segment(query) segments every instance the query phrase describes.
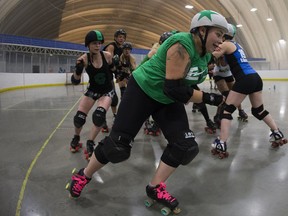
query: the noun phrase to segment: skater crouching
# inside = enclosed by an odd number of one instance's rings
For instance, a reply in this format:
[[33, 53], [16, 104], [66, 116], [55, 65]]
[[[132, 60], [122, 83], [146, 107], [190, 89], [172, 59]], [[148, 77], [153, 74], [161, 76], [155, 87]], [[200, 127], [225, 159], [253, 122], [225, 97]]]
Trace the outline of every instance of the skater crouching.
[[263, 83], [261, 78], [255, 70], [249, 64], [244, 51], [238, 43], [232, 40], [236, 32], [236, 27], [228, 23], [228, 28], [229, 32], [224, 36], [224, 41], [213, 54], [217, 59], [224, 55], [225, 59], [228, 64], [235, 79], [235, 82], [227, 97], [226, 101], [223, 107], [223, 111], [221, 114], [221, 128], [220, 137], [216, 139], [212, 145], [212, 154], [219, 154], [220, 159], [228, 156], [227, 149], [227, 141], [232, 118], [232, 114], [236, 109], [248, 95], [252, 106], [251, 111], [252, 115], [259, 120], [263, 120], [269, 127], [271, 131], [270, 140], [272, 147], [276, 148], [288, 142], [286, 140], [274, 120], [267, 110], [264, 109], [262, 94]]
[[194, 134], [189, 128], [189, 124], [187, 114], [184, 105], [189, 102], [205, 103], [217, 106], [223, 102], [224, 97], [221, 95], [199, 91], [192, 88], [191, 85], [199, 84], [204, 81], [207, 75], [207, 64], [211, 57], [211, 53], [222, 43], [222, 38], [227, 29], [227, 22], [225, 18], [217, 12], [207, 10], [197, 13], [192, 19], [190, 32], [182, 32], [171, 36], [161, 45], [157, 51], [157, 55], [153, 55], [151, 59], [140, 66], [133, 72], [124, 95], [120, 103], [117, 116], [110, 134], [101, 141], [96, 148], [86, 168], [81, 169], [78, 173], [73, 175], [69, 189], [71, 197], [79, 197], [84, 187], [91, 179], [94, 173], [110, 162], [117, 163], [127, 160], [130, 156], [132, 146], [131, 142], [141, 128], [146, 119], [151, 115], [159, 125], [168, 144], [163, 153], [158, 167], [154, 175], [146, 188], [147, 196], [174, 210], [179, 204], [176, 198], [169, 194], [167, 190], [164, 182], [171, 176], [178, 166], [188, 164], [195, 158], [199, 151], [198, 146]]

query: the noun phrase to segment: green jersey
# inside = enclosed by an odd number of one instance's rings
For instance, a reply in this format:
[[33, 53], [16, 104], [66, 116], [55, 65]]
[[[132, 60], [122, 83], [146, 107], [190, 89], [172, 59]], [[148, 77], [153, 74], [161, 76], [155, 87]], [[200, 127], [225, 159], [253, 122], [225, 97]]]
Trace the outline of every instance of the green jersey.
[[190, 57], [191, 61], [191, 66], [186, 76], [183, 80], [183, 84], [190, 86], [198, 84], [203, 82], [207, 76], [208, 70], [207, 66], [209, 61], [211, 58], [211, 54], [205, 54], [202, 58], [198, 53], [195, 46], [194, 42], [190, 33], [181, 32], [174, 35], [168, 38], [159, 48], [149, 61], [147, 61], [133, 72], [133, 76], [138, 84], [145, 93], [152, 98], [160, 103], [167, 104], [175, 102], [174, 100], [164, 94], [163, 88], [164, 86], [166, 70], [166, 57], [167, 51], [172, 45], [176, 43], [180, 43], [187, 51]]

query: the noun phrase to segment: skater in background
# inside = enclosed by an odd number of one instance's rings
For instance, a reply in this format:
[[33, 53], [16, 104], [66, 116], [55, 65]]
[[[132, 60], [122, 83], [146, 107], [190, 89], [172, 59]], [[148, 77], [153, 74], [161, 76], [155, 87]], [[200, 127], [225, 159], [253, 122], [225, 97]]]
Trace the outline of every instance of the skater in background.
[[136, 60], [134, 56], [132, 55], [131, 54], [132, 48], [132, 44], [128, 42], [124, 42], [123, 47], [123, 52], [120, 57], [119, 62], [120, 60], [120, 65], [118, 70], [119, 70], [116, 77], [116, 82], [118, 83], [121, 95], [121, 99], [127, 87], [128, 81], [132, 73], [136, 68]]
[[208, 72], [210, 87], [211, 91], [213, 88], [213, 82], [214, 84], [214, 90], [217, 90], [217, 86], [215, 81], [214, 78], [214, 74], [213, 72], [215, 64], [214, 59], [215, 58], [211, 58], [210, 62], [208, 64]]
[[225, 18], [217, 12], [206, 10], [198, 13], [192, 18], [190, 32], [183, 32], [170, 36], [159, 48], [156, 55], [153, 55], [151, 59], [143, 64], [134, 71], [129, 81], [128, 86], [119, 106], [118, 113], [110, 134], [101, 141], [96, 148], [86, 168], [82, 168], [74, 176], [73, 174], [69, 189], [71, 197], [79, 197], [86, 184], [90, 182], [93, 174], [110, 162], [115, 163], [119, 163], [128, 159], [132, 148], [131, 141], [137, 134], [146, 119], [152, 115], [159, 125], [168, 143], [161, 157], [161, 160], [155, 174], [146, 187], [147, 196], [159, 202], [172, 210], [176, 209], [178, 205], [178, 200], [167, 191], [165, 182], [174, 172], [179, 165], [187, 165], [195, 158], [199, 151], [198, 145], [195, 139], [194, 133], [189, 128], [189, 124], [187, 114], [184, 105], [190, 102], [202, 103], [202, 102], [217, 106], [223, 102], [224, 96], [213, 93], [208, 93], [196, 90], [190, 87], [204, 81], [208, 72], [207, 68], [207, 64], [211, 57], [211, 53], [221, 44], [223, 35], [227, 30], [227, 22]]
[[[205, 130], [208, 134], [212, 134], [216, 133], [216, 129], [217, 129], [215, 124], [210, 118], [206, 104], [202, 102], [203, 103], [193, 103], [193, 107], [195, 106], [202, 115], [204, 117], [206, 124]], [[200, 91], [200, 87], [199, 89], [198, 85], [193, 85], [192, 88]], [[192, 111], [193, 113], [193, 108]]]
[[252, 115], [259, 120], [263, 120], [267, 124], [271, 131], [270, 140], [272, 147], [278, 147], [286, 143], [287, 141], [270, 114], [264, 107], [263, 103], [262, 94], [263, 83], [261, 78], [255, 70], [249, 64], [244, 51], [238, 43], [232, 40], [236, 32], [236, 27], [230, 24], [228, 26], [229, 32], [224, 37], [224, 42], [212, 53], [217, 59], [224, 55], [225, 59], [228, 64], [235, 79], [235, 82], [227, 97], [225, 104], [223, 106], [223, 111], [221, 114], [221, 130], [220, 137], [216, 139], [212, 145], [212, 153], [219, 154], [219, 158], [227, 157], [227, 140], [229, 136], [229, 130], [232, 118], [232, 114], [247, 96], [248, 96], [252, 106], [251, 111]]
[[[112, 55], [113, 63], [115, 65], [116, 69], [115, 73], [117, 74], [117, 69], [119, 72], [120, 62], [120, 57], [123, 51], [123, 45], [126, 40], [127, 34], [125, 30], [123, 29], [119, 29], [115, 31], [114, 36], [114, 42], [109, 43], [102, 49], [108, 52]], [[113, 118], [114, 120], [117, 114], [117, 107], [119, 99], [116, 92], [115, 88], [114, 77], [112, 73], [111, 74], [111, 82], [112, 82], [115, 93], [115, 94], [112, 100], [111, 109], [113, 116]], [[102, 132], [108, 133], [109, 131], [106, 120], [102, 128]]]
[[80, 102], [76, 115], [74, 117], [75, 134], [70, 144], [70, 149], [73, 153], [78, 151], [81, 146], [79, 145], [80, 137], [80, 133], [86, 121], [87, 115], [97, 100], [97, 106], [92, 116], [93, 124], [90, 134], [89, 140], [87, 140], [87, 153], [89, 158], [94, 150], [94, 140], [99, 132], [106, 119], [106, 113], [110, 106], [115, 93], [110, 78], [111, 74], [110, 70], [116, 70], [112, 62], [112, 57], [110, 53], [105, 51], [100, 51], [101, 47], [104, 42], [104, 36], [99, 30], [89, 31], [85, 38], [85, 46], [89, 49], [88, 53], [83, 55], [77, 59], [76, 70], [71, 78], [72, 84], [76, 85], [80, 83], [82, 74], [84, 67], [89, 77], [89, 83], [86, 91]]
[[[214, 69], [214, 79], [219, 90], [221, 94], [227, 97], [234, 84], [234, 78], [230, 70], [229, 66], [225, 60], [224, 56], [221, 56], [221, 57], [217, 59]], [[244, 122], [247, 122], [248, 116], [244, 110], [242, 108], [241, 104], [237, 107], [238, 111], [238, 115], [239, 113], [238, 119]], [[220, 115], [221, 109], [220, 106], [217, 110], [216, 114], [214, 117], [214, 121], [219, 129], [220, 127], [221, 122]]]

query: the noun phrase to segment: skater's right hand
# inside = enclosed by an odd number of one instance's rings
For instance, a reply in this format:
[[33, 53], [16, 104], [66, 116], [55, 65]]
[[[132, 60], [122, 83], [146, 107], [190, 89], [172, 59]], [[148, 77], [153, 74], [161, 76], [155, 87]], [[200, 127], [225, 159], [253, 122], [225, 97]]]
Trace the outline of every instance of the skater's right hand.
[[225, 98], [224, 96], [220, 94], [210, 93], [203, 92], [203, 96], [202, 101], [207, 104], [215, 106], [219, 106], [220, 104], [224, 102]]

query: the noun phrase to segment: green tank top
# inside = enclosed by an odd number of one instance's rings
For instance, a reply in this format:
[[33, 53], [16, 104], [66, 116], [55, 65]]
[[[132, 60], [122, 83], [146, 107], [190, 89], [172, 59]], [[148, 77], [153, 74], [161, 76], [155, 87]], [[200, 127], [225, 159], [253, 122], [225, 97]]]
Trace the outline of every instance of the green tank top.
[[182, 32], [174, 35], [168, 38], [159, 48], [149, 61], [147, 61], [139, 67], [133, 72], [133, 76], [138, 84], [141, 88], [148, 96], [161, 103], [166, 104], [176, 102], [169, 97], [165, 95], [163, 89], [165, 80], [166, 68], [166, 54], [168, 49], [174, 44], [178, 42], [186, 49], [190, 57], [191, 61], [191, 66], [186, 76], [183, 80], [184, 85], [190, 86], [198, 84], [203, 82], [207, 76], [208, 70], [207, 66], [209, 61], [211, 58], [211, 54], [207, 54], [202, 57], [197, 53], [196, 48], [194, 42], [190, 33]]

